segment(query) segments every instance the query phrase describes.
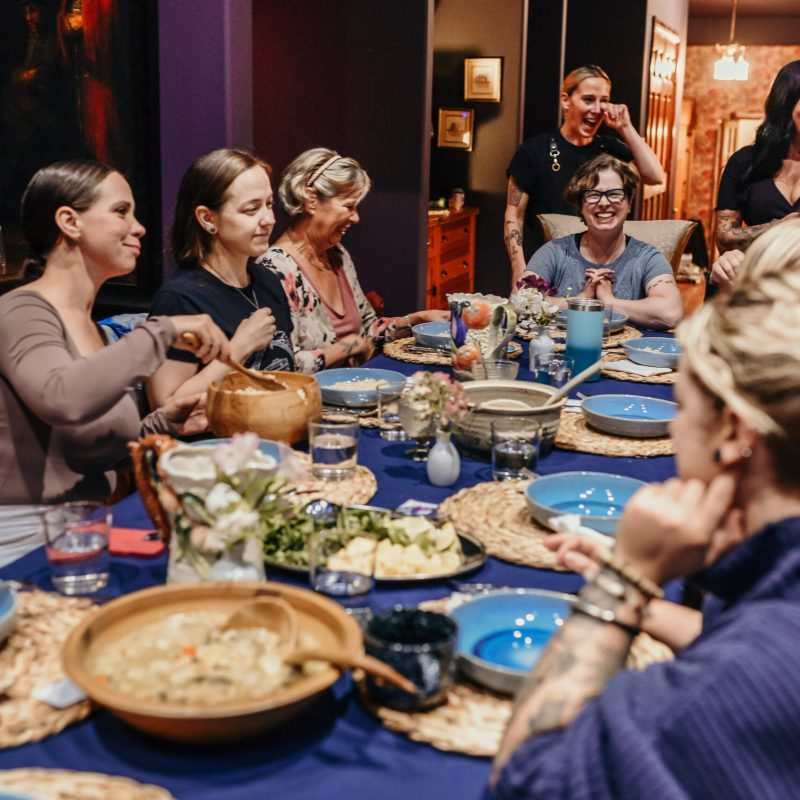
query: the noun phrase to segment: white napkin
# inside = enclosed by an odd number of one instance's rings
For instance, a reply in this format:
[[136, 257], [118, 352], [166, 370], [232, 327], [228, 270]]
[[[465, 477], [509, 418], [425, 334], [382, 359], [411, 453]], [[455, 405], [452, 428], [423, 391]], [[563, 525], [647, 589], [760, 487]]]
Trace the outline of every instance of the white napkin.
[[554, 516], [549, 518], [548, 523], [557, 533], [576, 534], [584, 537], [593, 542], [609, 549], [613, 549], [615, 541], [612, 537], [598, 532], [580, 524], [580, 516], [576, 514], [563, 514], [565, 515]]
[[627, 359], [612, 361], [604, 359], [603, 368], [611, 370], [625, 372], [643, 377], [648, 377], [672, 372], [671, 368], [661, 367], [651, 367], [635, 363]]

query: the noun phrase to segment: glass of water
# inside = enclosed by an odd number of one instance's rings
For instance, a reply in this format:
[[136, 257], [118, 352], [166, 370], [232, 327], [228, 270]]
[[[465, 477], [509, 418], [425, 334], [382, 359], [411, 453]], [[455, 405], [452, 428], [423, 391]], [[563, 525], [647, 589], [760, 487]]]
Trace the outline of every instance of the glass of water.
[[380, 382], [376, 388], [377, 398], [377, 414], [379, 422], [380, 437], [388, 441], [400, 441], [408, 438], [400, 420], [398, 401], [403, 389], [403, 385], [391, 384], [387, 382]]
[[354, 474], [357, 463], [357, 451], [359, 431], [358, 418], [339, 415], [336, 421], [309, 422], [309, 450], [311, 457], [311, 469], [314, 476], [326, 480], [339, 480], [350, 477]]
[[328, 595], [339, 597], [348, 597], [365, 594], [371, 590], [373, 586], [377, 545], [377, 538], [373, 535], [360, 531], [333, 528], [314, 532], [309, 539], [309, 562], [311, 586], [315, 590]]
[[560, 388], [571, 379], [574, 367], [574, 360], [559, 353], [547, 353], [543, 354], [535, 354], [531, 359], [530, 368], [536, 382]]
[[541, 427], [538, 421], [530, 417], [506, 417], [493, 421], [491, 425], [492, 445], [492, 471], [493, 479], [498, 481], [527, 479], [532, 477], [538, 461], [541, 439]]
[[110, 564], [109, 549], [109, 538], [111, 526], [111, 509], [101, 502], [82, 501], [64, 503], [51, 508], [43, 513], [46, 539], [46, 552], [50, 568], [52, 582], [58, 591], [66, 595], [88, 594], [104, 588], [108, 585]]
[[610, 344], [610, 337], [613, 318], [613, 306], [609, 304], [604, 305], [603, 318], [603, 333], [602, 346], [607, 348]]

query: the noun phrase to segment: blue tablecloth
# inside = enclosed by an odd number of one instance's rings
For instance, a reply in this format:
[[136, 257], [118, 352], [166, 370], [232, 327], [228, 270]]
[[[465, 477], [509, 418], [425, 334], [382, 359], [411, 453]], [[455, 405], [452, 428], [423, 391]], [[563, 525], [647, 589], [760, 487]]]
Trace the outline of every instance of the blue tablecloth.
[[[158, 741], [137, 733], [103, 710], [57, 735], [38, 743], [0, 751], [0, 769], [28, 766], [89, 770], [122, 775], [163, 786], [180, 799], [202, 800], [223, 797], [227, 800], [250, 800], [261, 796], [297, 800], [379, 797], [383, 800], [429, 798], [469, 800], [482, 797], [490, 769], [488, 760], [437, 751], [387, 730], [360, 706], [352, 693], [346, 676], [309, 711], [278, 731], [248, 741], [199, 749]], [[359, 462], [372, 469], [378, 480], [378, 491], [371, 503], [393, 508], [409, 497], [438, 503], [460, 488], [492, 478], [489, 464], [463, 457], [461, 475], [455, 488], [435, 488], [427, 482], [424, 465], [403, 457], [408, 443], [386, 443], [375, 431], [363, 431], [359, 447]], [[648, 481], [665, 479], [675, 473], [672, 457], [642, 459], [605, 457], [555, 450], [538, 465], [541, 474], [580, 469], [619, 473]], [[581, 585], [578, 576], [517, 566], [491, 558], [470, 580], [506, 585], [574, 591]], [[164, 581], [167, 559], [113, 558], [110, 585], [99, 600]], [[399, 603], [410, 604], [451, 593], [452, 587], [443, 581], [421, 586], [377, 587], [367, 600], [375, 610]], [[36, 551], [0, 571], [0, 577], [32, 580], [46, 588], [51, 588], [43, 550]], [[631, 393], [669, 398], [671, 387], [603, 380], [579, 387], [584, 394]], [[147, 528], [151, 526], [137, 495], [114, 506], [114, 525]], [[410, 373], [419, 368], [379, 355], [369, 365]], [[296, 583], [291, 577], [275, 574], [269, 577]], [[530, 379], [530, 373], [523, 369], [519, 378]]]

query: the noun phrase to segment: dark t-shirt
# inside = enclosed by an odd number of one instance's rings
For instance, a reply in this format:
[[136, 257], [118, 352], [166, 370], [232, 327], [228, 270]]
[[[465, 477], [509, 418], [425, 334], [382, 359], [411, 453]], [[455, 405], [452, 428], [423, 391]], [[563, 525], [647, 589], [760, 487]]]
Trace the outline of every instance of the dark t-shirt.
[[[507, 170], [507, 177], [513, 176], [519, 188], [529, 196], [526, 212], [526, 222], [533, 236], [531, 242], [538, 246], [544, 242], [536, 215], [543, 213], [558, 213], [576, 215], [577, 209], [565, 200], [563, 195], [565, 187], [579, 166], [602, 152], [607, 152], [625, 162], [632, 161], [632, 154], [626, 144], [616, 137], [596, 135], [590, 144], [583, 146], [572, 145], [557, 131], [541, 133], [525, 141], [516, 152]], [[550, 140], [554, 137], [559, 154], [558, 161], [562, 168], [555, 173], [552, 169], [554, 159], [550, 156]], [[526, 252], [529, 237], [525, 236]]]
[[749, 145], [735, 152], [729, 159], [721, 177], [718, 196], [717, 210], [732, 210], [741, 212], [743, 222], [747, 225], [758, 225], [782, 218], [793, 212], [800, 211], [800, 198], [793, 204], [779, 191], [772, 177], [765, 178], [749, 185], [741, 200], [740, 185], [746, 171], [752, 162], [754, 146]]
[[[208, 314], [229, 338], [233, 336], [239, 324], [256, 310], [253, 298], [259, 308], [270, 307], [276, 322], [276, 330], [270, 345], [253, 353], [245, 362], [245, 366], [260, 370], [264, 369], [294, 371], [295, 367], [290, 337], [292, 326], [288, 303], [279, 278], [273, 273], [251, 263], [247, 267], [252, 282], [241, 290], [226, 284], [203, 268], [183, 269], [158, 290], [151, 304], [150, 315]], [[167, 355], [168, 359], [199, 364], [199, 360], [191, 353], [170, 347]]]

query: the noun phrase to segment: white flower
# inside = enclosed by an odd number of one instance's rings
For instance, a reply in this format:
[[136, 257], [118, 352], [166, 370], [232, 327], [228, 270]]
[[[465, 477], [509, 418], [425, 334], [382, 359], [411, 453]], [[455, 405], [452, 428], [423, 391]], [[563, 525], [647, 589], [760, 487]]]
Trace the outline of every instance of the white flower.
[[190, 536], [190, 540], [191, 546], [201, 553], [220, 553], [224, 551], [227, 543], [227, 538], [224, 533], [216, 528], [210, 528], [201, 524], [192, 528]]
[[227, 476], [232, 476], [243, 470], [259, 448], [259, 438], [255, 433], [250, 432], [241, 434], [235, 434], [232, 438], [230, 443], [217, 445], [214, 450], [213, 458], [220, 470]]
[[257, 511], [251, 510], [237, 509], [218, 517], [214, 526], [217, 531], [224, 535], [227, 541], [238, 536], [252, 531], [259, 524], [259, 515]]
[[240, 494], [233, 489], [230, 485], [222, 483], [217, 483], [210, 491], [205, 501], [205, 505], [208, 512], [215, 516], [233, 507], [239, 506], [242, 502], [242, 498]]

